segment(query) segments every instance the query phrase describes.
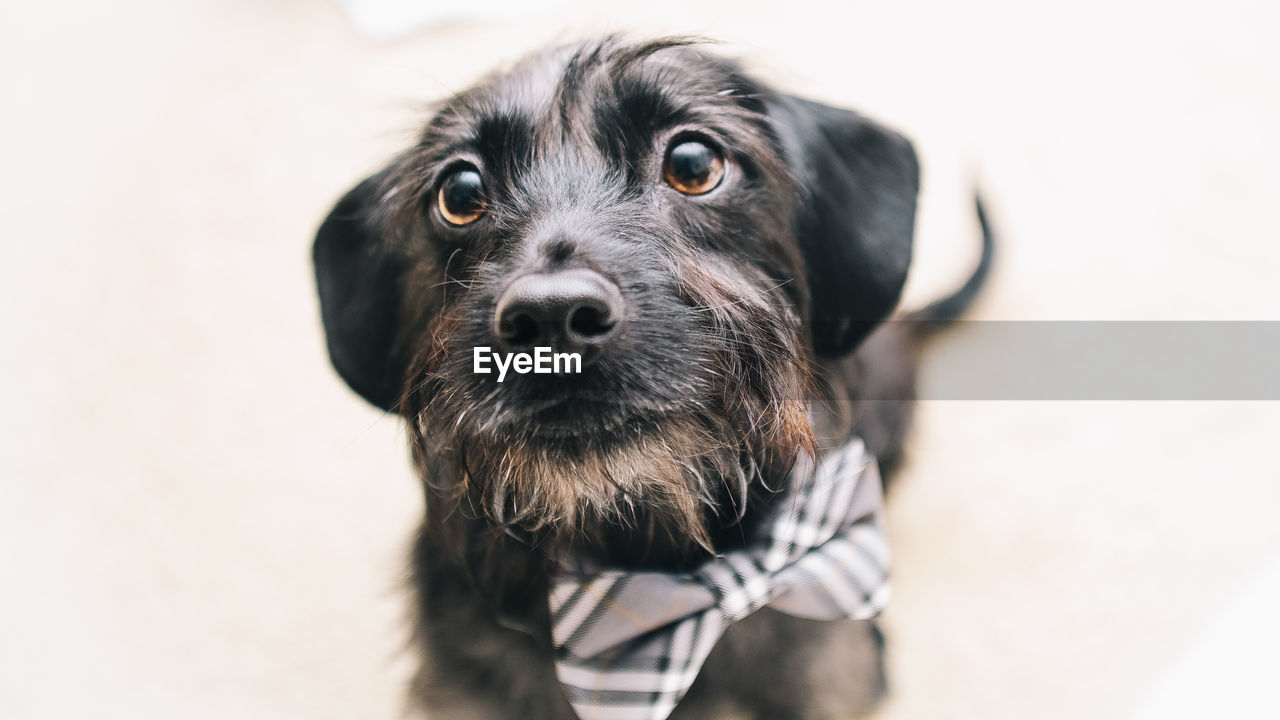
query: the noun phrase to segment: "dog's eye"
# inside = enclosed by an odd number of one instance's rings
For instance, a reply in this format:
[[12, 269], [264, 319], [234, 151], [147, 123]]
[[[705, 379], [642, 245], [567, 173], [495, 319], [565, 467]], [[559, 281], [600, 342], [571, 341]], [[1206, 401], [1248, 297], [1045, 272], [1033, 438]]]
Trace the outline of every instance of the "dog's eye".
[[441, 183], [436, 202], [441, 215], [449, 224], [460, 226], [469, 224], [480, 218], [486, 208], [482, 179], [478, 171], [470, 167], [465, 167], [452, 173]]
[[667, 183], [680, 192], [689, 195], [700, 195], [711, 191], [719, 185], [724, 175], [724, 160], [718, 152], [706, 144], [695, 140], [686, 140], [673, 145], [667, 154], [664, 164], [664, 177]]

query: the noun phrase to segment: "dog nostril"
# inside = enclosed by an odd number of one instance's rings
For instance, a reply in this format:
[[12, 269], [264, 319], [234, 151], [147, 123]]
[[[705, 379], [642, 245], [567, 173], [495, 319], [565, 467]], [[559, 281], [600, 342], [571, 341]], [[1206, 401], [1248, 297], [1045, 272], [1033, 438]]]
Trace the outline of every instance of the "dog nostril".
[[576, 334], [585, 339], [593, 339], [607, 334], [613, 329], [614, 325], [599, 308], [584, 306], [574, 310], [569, 320], [569, 329]]
[[514, 347], [526, 347], [534, 345], [540, 334], [538, 323], [534, 318], [526, 314], [519, 314], [505, 322], [501, 335], [503, 340]]

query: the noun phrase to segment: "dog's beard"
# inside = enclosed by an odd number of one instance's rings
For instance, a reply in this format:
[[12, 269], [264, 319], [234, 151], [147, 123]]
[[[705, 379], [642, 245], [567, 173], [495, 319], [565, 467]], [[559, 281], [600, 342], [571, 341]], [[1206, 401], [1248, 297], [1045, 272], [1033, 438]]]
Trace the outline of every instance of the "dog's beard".
[[535, 427], [512, 427], [491, 422], [495, 414], [478, 396], [458, 358], [470, 356], [458, 313], [441, 313], [413, 369], [404, 407], [419, 468], [431, 493], [464, 516], [484, 519], [493, 531], [514, 533], [551, 554], [583, 553], [604, 558], [690, 554], [713, 551], [713, 531], [741, 519], [752, 497], [776, 490], [799, 451], [814, 451], [815, 441], [808, 414], [811, 379], [796, 316], [774, 284], [702, 257], [675, 262], [681, 299], [699, 314], [699, 341], [708, 364], [709, 389], [675, 409], [606, 430], [587, 428], [582, 434], [545, 436]]
[[467, 508], [487, 517], [495, 527], [510, 529], [529, 537], [532, 543], [563, 553], [598, 547], [610, 528], [626, 528], [653, 544], [710, 546], [706, 520], [721, 499], [715, 482], [731, 483], [722, 489], [740, 497], [747, 487], [740, 468], [740, 448], [732, 447], [695, 416], [676, 419], [664, 418], [658, 426], [642, 430], [634, 439], [598, 445], [561, 440], [554, 443], [497, 441], [493, 438], [455, 435], [462, 473], [455, 491]]

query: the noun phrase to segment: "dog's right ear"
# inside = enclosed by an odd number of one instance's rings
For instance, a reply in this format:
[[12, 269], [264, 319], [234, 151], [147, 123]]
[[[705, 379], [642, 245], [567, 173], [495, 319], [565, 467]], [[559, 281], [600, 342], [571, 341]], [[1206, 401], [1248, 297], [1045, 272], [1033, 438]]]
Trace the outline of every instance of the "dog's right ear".
[[389, 171], [383, 171], [365, 180], [344, 195], [319, 228], [313, 246], [313, 258], [323, 323], [331, 360], [338, 373], [352, 389], [371, 403], [385, 410], [394, 411], [398, 404], [409, 361], [407, 353], [399, 341], [402, 278], [405, 261], [387, 235], [378, 205]]

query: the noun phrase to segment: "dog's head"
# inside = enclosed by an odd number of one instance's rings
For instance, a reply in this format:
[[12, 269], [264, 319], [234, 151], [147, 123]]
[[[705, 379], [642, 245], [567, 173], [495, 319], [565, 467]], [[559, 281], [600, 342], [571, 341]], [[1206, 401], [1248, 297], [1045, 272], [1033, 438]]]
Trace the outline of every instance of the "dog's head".
[[[681, 39], [632, 44], [612, 39], [538, 54], [442, 102], [411, 149], [345, 195], [319, 230], [313, 251], [331, 359], [344, 379], [372, 404], [405, 414], [427, 479], [503, 524], [535, 532], [581, 531], [594, 525], [631, 526], [706, 545], [715, 517], [740, 517], [753, 481], [778, 475], [814, 439], [808, 416], [812, 359], [847, 353], [896, 306], [910, 259], [918, 176], [915, 154], [907, 140], [859, 115], [779, 93], [745, 76], [738, 66]], [[474, 347], [519, 353], [539, 346], [581, 356], [580, 374], [476, 374]]]

